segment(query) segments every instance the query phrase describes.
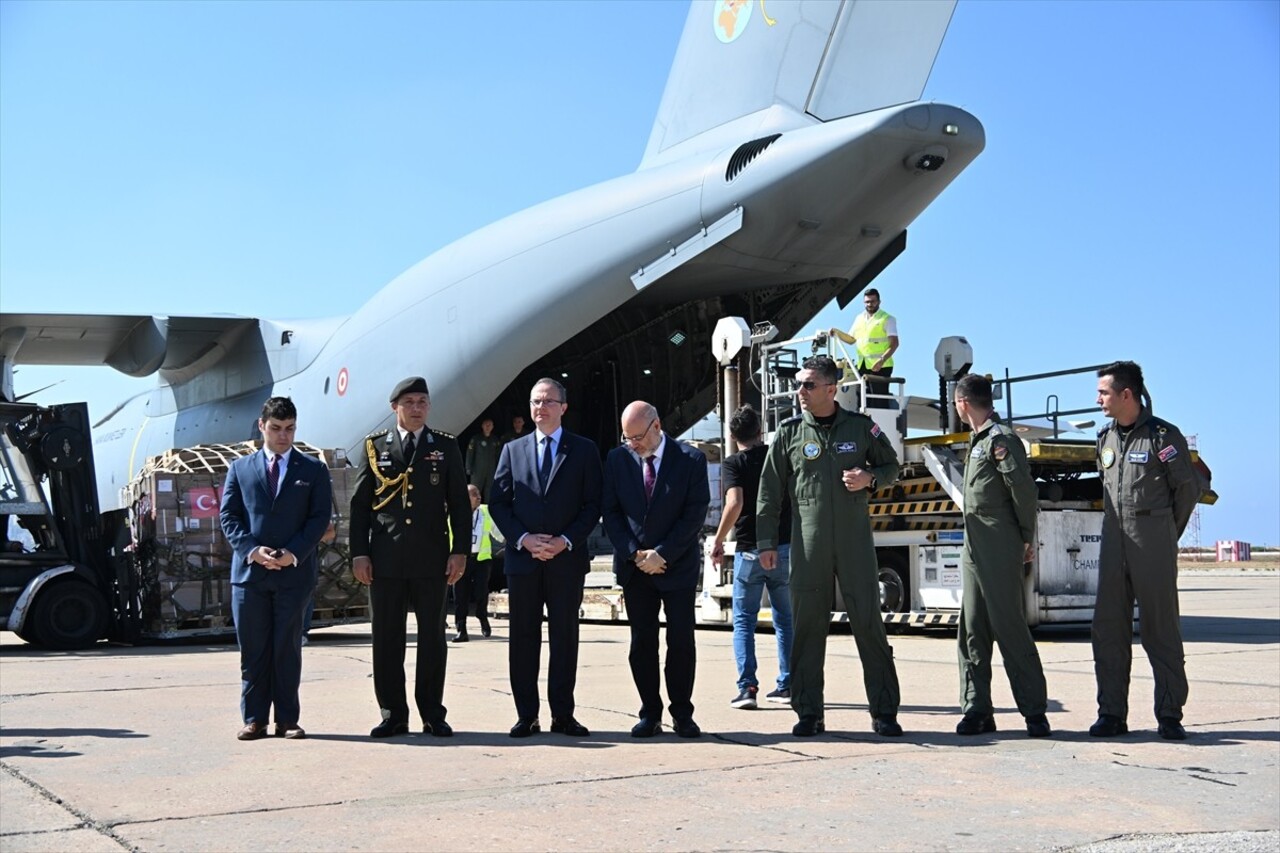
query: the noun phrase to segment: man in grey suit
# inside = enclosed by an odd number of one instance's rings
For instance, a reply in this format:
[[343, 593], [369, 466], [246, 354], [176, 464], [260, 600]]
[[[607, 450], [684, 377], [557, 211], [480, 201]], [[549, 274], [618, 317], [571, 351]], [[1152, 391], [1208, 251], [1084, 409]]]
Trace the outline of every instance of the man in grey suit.
[[298, 724], [300, 713], [301, 644], [305, 611], [310, 607], [318, 572], [317, 547], [328, 526], [331, 513], [331, 477], [324, 463], [294, 450], [297, 410], [288, 397], [271, 397], [264, 406], [258, 424], [264, 443], [263, 449], [235, 461], [228, 470], [220, 508], [220, 523], [234, 553], [231, 571], [233, 616], [240, 653], [242, 677], [241, 706], [243, 725], [237, 736], [241, 741], [265, 738], [271, 708], [275, 706], [275, 736], [301, 740], [306, 733]]
[[531, 389], [530, 406], [535, 431], [504, 445], [496, 471], [489, 511], [508, 543], [505, 565], [510, 599], [509, 675], [518, 718], [509, 735], [519, 739], [540, 732], [538, 683], [543, 612], [546, 608], [550, 649], [548, 697], [552, 715], [551, 732], [577, 737], [587, 737], [590, 731], [574, 718], [580, 612], [585, 577], [591, 568], [588, 539], [599, 518], [602, 480], [600, 454], [594, 442], [563, 429], [562, 420], [568, 406], [566, 388], [554, 379], [542, 378]]

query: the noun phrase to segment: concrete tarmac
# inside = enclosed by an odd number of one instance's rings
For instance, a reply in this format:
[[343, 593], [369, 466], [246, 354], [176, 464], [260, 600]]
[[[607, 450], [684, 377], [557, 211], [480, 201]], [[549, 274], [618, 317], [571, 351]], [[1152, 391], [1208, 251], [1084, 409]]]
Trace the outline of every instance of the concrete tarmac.
[[[759, 711], [732, 710], [736, 676], [729, 630], [699, 630], [696, 702], [703, 738], [685, 741], [667, 732], [647, 742], [628, 737], [639, 704], [627, 665], [628, 631], [624, 625], [583, 626], [576, 715], [593, 733], [583, 741], [546, 733], [550, 715], [543, 704], [543, 734], [521, 742], [506, 736], [515, 716], [507, 680], [505, 622], [496, 620], [494, 638], [450, 646], [446, 702], [457, 737], [444, 740], [418, 734], [375, 742], [366, 736], [378, 718], [373, 696], [367, 626], [320, 630], [304, 652], [303, 741], [238, 742], [238, 654], [233, 644], [133, 648], [105, 646], [83, 653], [37, 652], [7, 633], [0, 642], [0, 851], [543, 850], [1140, 850], [1276, 849], [1280, 844], [1280, 575], [1273, 573], [1184, 573], [1181, 583], [1190, 695], [1185, 743], [1159, 740], [1150, 714], [1152, 681], [1144, 653], [1135, 646], [1129, 736], [1101, 741], [1086, 734], [1097, 713], [1088, 630], [1046, 630], [1036, 636], [1048, 679], [1052, 739], [1028, 739], [998, 661], [993, 686], [1000, 732], [975, 738], [957, 737], [957, 673], [954, 634], [892, 636], [902, 686], [904, 739], [884, 739], [871, 734], [854, 643], [847, 634], [833, 634], [828, 646], [826, 735], [793, 739], [791, 709], [762, 703]], [[763, 694], [777, 675], [774, 638], [756, 635]]]

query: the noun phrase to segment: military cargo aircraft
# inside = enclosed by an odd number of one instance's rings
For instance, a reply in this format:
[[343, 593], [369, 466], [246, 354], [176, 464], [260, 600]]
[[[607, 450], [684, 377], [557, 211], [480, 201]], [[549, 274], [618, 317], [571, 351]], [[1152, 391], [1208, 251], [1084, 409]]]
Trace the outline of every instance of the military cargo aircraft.
[[978, 119], [957, 107], [919, 101], [954, 10], [955, 0], [694, 0], [646, 149], [636, 172], [533, 206], [464, 237], [411, 267], [347, 316], [319, 319], [219, 316], [0, 314], [0, 359], [4, 398], [14, 400], [13, 365], [104, 365], [134, 377], [158, 375], [157, 387], [124, 401], [94, 425], [99, 491], [107, 508], [147, 457], [174, 447], [248, 439], [266, 397], [289, 394], [305, 414], [308, 443], [358, 452], [364, 436], [391, 423], [387, 392], [404, 375], [424, 375], [432, 388], [432, 426], [465, 434], [486, 412], [522, 412], [532, 383], [543, 375], [559, 378], [569, 391], [568, 425], [606, 447], [616, 442], [619, 411], [635, 398], [656, 404], [669, 431], [677, 435], [709, 412], [717, 400], [717, 366], [705, 345], [718, 318], [731, 315], [772, 322], [785, 337], [794, 334], [834, 297], [844, 307], [906, 247], [906, 228], [980, 152], [986, 141]]

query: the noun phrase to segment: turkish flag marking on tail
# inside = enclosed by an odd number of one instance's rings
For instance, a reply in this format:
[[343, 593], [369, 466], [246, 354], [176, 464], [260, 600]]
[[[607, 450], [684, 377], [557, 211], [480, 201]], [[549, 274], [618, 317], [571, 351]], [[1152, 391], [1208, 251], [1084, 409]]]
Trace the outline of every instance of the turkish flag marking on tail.
[[220, 507], [220, 489], [212, 488], [193, 488], [188, 491], [187, 496], [189, 507], [189, 517], [194, 518], [209, 518], [218, 516]]

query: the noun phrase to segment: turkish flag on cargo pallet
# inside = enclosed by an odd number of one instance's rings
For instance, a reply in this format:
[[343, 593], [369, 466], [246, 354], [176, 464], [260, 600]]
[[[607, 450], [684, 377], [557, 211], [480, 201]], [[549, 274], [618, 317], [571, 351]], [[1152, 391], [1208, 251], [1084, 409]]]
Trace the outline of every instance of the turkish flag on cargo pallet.
[[187, 493], [187, 499], [190, 518], [211, 518], [219, 515], [221, 492], [221, 488], [191, 488]]

